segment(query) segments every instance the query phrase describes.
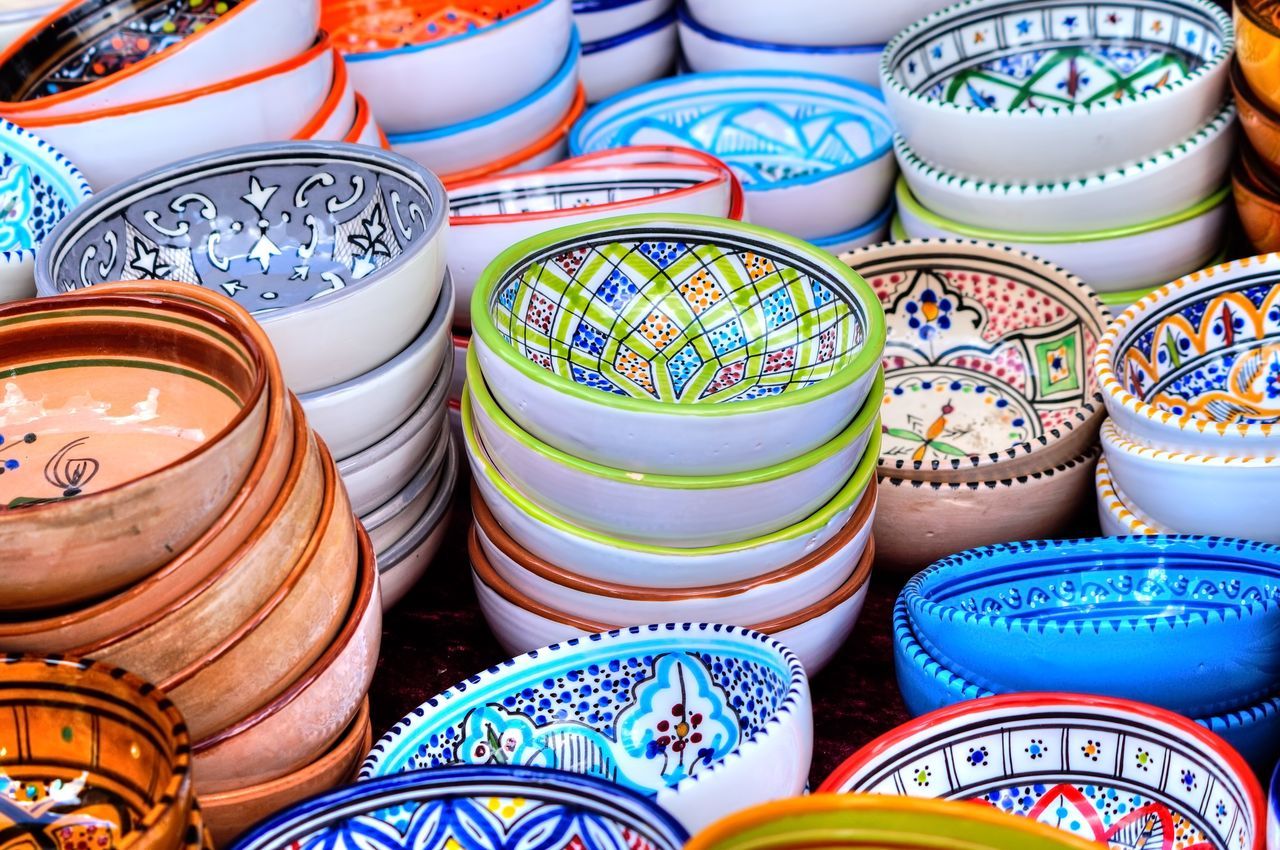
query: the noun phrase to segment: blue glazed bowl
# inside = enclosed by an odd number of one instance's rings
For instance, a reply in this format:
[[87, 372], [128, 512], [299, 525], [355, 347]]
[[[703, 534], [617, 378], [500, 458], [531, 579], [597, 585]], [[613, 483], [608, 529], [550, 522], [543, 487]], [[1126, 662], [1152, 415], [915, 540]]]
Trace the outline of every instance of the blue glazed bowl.
[[1275, 692], [1280, 681], [1280, 546], [1224, 538], [1172, 535], [1013, 543], [970, 550], [939, 561], [910, 580], [901, 594], [918, 639], [932, 657], [970, 682], [993, 691], [1066, 690], [1140, 700], [1192, 716], [1210, 715], [1250, 705]]
[[1280, 762], [1278, 762], [1271, 778], [1268, 796], [1267, 829], [1267, 850], [1280, 850]]
[[449, 846], [473, 850], [507, 850], [511, 848], [651, 848], [655, 850], [680, 850], [689, 835], [671, 816], [643, 796], [603, 780], [539, 768], [458, 766], [430, 771], [400, 774], [331, 791], [303, 802], [259, 824], [234, 846], [239, 850], [331, 850], [335, 848], [442, 850]]

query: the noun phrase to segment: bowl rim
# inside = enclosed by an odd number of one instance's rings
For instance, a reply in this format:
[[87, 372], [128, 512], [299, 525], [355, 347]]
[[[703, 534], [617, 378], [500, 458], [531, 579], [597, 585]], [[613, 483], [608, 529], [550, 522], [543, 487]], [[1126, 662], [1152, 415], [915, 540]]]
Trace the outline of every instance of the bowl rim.
[[337, 461], [340, 475], [349, 475], [362, 470], [392, 454], [420, 432], [446, 402], [453, 371], [453, 357], [447, 351], [430, 388], [403, 423], [381, 440], [360, 452]]
[[403, 537], [391, 544], [384, 552], [378, 563], [378, 574], [382, 575], [394, 569], [434, 533], [441, 524], [448, 522], [457, 481], [459, 464], [458, 453], [454, 450], [451, 430], [445, 426], [440, 441], [446, 447], [443, 463], [440, 469], [440, 481], [436, 491], [424, 512], [405, 533]]
[[597, 12], [606, 12], [649, 1], [651, 0], [572, 0], [572, 9], [575, 14], [589, 14]]
[[632, 29], [604, 38], [581, 43], [581, 56], [585, 57], [627, 44], [673, 26], [677, 20], [676, 9], [671, 9], [649, 22]]
[[[1061, 474], [1080, 465], [1090, 463], [1101, 455], [1101, 448], [1095, 441], [1082, 452], [1074, 457], [1062, 461], [1049, 468], [1037, 472], [979, 481], [961, 482], [923, 480], [903, 477], [892, 472], [881, 472], [878, 477], [879, 484], [897, 487], [905, 486], [915, 489], [948, 490], [955, 493], [964, 490], [976, 492], [993, 490], [999, 487], [1013, 487], [1037, 484], [1050, 479], [1056, 474]], [[998, 463], [995, 468], [999, 469]]]
[[[346, 62], [362, 62], [418, 53], [425, 51], [479, 38], [529, 17], [538, 12], [554, 6], [564, 0], [534, 0], [530, 4], [515, 14], [481, 27], [441, 39], [415, 43], [393, 48], [385, 48], [380, 50], [352, 52], [341, 51]], [[339, 9], [346, 6], [369, 5], [361, 0], [349, 0], [332, 4]]]
[[547, 133], [527, 146], [504, 157], [472, 168], [438, 176], [445, 187], [450, 187], [458, 183], [483, 177], [498, 176], [505, 172], [518, 168], [520, 164], [550, 150], [567, 137], [569, 129], [586, 111], [586, 87], [579, 81], [574, 98], [568, 110], [557, 124]]
[[1116, 426], [1113, 419], [1109, 419], [1101, 426], [1099, 436], [1105, 451], [1112, 451], [1128, 455], [1136, 455], [1146, 460], [1164, 463], [1168, 462], [1191, 464], [1200, 469], [1218, 469], [1222, 468], [1245, 469], [1264, 469], [1280, 467], [1280, 453], [1261, 455], [1214, 455], [1202, 453], [1163, 449], [1137, 442], [1127, 437], [1121, 429]]
[[[1237, 104], [1243, 101], [1249, 110], [1258, 114], [1269, 124], [1277, 125], [1280, 130], [1280, 114], [1269, 104], [1263, 101], [1252, 88], [1244, 76], [1243, 69], [1238, 57], [1233, 56], [1229, 64], [1229, 76], [1231, 92]], [[1236, 6], [1244, 7], [1244, 0], [1237, 0]], [[1276, 35], [1280, 38], [1280, 30]]]
[[[92, 189], [76, 165], [56, 148], [39, 136], [5, 118], [0, 117], [0, 139], [4, 140], [5, 151], [15, 160], [15, 165], [35, 170], [32, 164], [38, 164], [45, 178], [53, 177], [60, 197], [68, 206], [68, 214], [94, 195]], [[29, 247], [8, 249], [0, 252], [0, 263], [17, 263], [34, 262], [38, 245]], [[54, 225], [45, 238], [53, 235]]]
[[[333, 115], [349, 89], [354, 95], [358, 95], [349, 80], [349, 73], [345, 62], [335, 60], [330, 91], [315, 113], [290, 139], [302, 141], [311, 139]], [[355, 110], [358, 114], [358, 103]]]
[[866, 222], [847, 231], [840, 233], [809, 240], [810, 244], [827, 249], [832, 246], [837, 246], [846, 241], [865, 236], [887, 226], [891, 220], [895, 210], [895, 206], [891, 198], [887, 205]]
[[428, 452], [425, 458], [403, 488], [373, 510], [359, 517], [361, 525], [371, 534], [398, 515], [431, 488], [424, 512], [428, 512], [434, 503], [444, 476], [450, 440], [438, 438]]
[[1280, 27], [1259, 13], [1254, 6], [1254, 0], [1235, 0], [1233, 8], [1239, 10], [1242, 16], [1247, 19], [1249, 23], [1261, 29], [1274, 37], [1280, 37]]
[[871, 43], [851, 45], [799, 45], [769, 42], [726, 34], [715, 30], [697, 20], [685, 3], [679, 3], [678, 9], [680, 27], [687, 27], [696, 33], [710, 40], [745, 48], [785, 54], [813, 54], [825, 56], [866, 55], [878, 55], [886, 45], [882, 43]]
[[1129, 535], [1158, 535], [1172, 533], [1152, 525], [1149, 519], [1134, 512], [1127, 501], [1127, 496], [1117, 488], [1110, 472], [1105, 455], [1098, 459], [1095, 471], [1095, 491], [1102, 505], [1115, 521], [1129, 527]]
[[1275, 167], [1270, 165], [1252, 145], [1246, 135], [1237, 148], [1231, 170], [1231, 177], [1234, 184], [1243, 184], [1253, 194], [1261, 199], [1274, 205], [1280, 203], [1280, 177], [1273, 173]]
[[[1230, 16], [1214, 3], [1207, 0], [1159, 0], [1167, 6], [1180, 7], [1189, 12], [1196, 10], [1217, 21], [1221, 40], [1218, 50], [1198, 68], [1186, 77], [1153, 91], [1145, 91], [1117, 100], [1108, 99], [1094, 103], [1044, 107], [1039, 109], [984, 109], [942, 101], [910, 90], [898, 81], [894, 72], [904, 43], [950, 19], [974, 11], [987, 8], [994, 12], [1005, 6], [1043, 7], [1047, 0], [1008, 0], [995, 4], [988, 0], [963, 0], [932, 13], [908, 26], [886, 44], [879, 65], [879, 77], [882, 89], [907, 102], [952, 114], [982, 116], [979, 120], [995, 119], [1034, 120], [1047, 116], [1067, 115], [1077, 117], [1101, 113], [1110, 114], [1136, 104], [1167, 100], [1173, 94], [1205, 78], [1222, 66], [1232, 55], [1234, 44], [1234, 27]], [[1132, 0], [1119, 0], [1128, 4]]]
[[[827, 251], [782, 232], [741, 222], [698, 215], [669, 213], [665, 214], [633, 214], [579, 223], [548, 230], [513, 244], [491, 261], [476, 281], [471, 301], [472, 337], [478, 336], [487, 348], [526, 378], [564, 395], [618, 411], [711, 417], [756, 413], [799, 406], [848, 388], [878, 366], [887, 333], [884, 315], [877, 294], [861, 276]], [[608, 235], [611, 240], [644, 239], [656, 229], [668, 230], [682, 228], [703, 232], [699, 238], [751, 238], [763, 245], [787, 249], [814, 268], [829, 275], [825, 285], [843, 288], [853, 302], [861, 306], [865, 327], [861, 349], [835, 374], [795, 391], [724, 404], [684, 404], [617, 395], [583, 387], [569, 379], [536, 366], [503, 339], [489, 312], [489, 297], [505, 275], [523, 265], [529, 256], [565, 247], [589, 237]]]

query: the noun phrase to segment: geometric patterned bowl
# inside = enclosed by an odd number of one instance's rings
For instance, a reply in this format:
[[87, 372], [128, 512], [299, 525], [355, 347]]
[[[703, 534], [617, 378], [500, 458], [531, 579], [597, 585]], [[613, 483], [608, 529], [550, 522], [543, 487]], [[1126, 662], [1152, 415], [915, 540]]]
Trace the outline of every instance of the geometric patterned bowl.
[[819, 790], [972, 800], [1118, 848], [1202, 848], [1206, 850], [1262, 850], [1264, 808], [1261, 786], [1244, 760], [1219, 737], [1182, 716], [1141, 703], [1102, 697], [1057, 693], [1028, 693], [975, 700], [940, 709], [912, 720], [861, 748], [824, 781]]
[[696, 475], [747, 471], [790, 460], [826, 442], [846, 426], [866, 398], [884, 342], [884, 314], [866, 281], [829, 254], [783, 234], [732, 221], [701, 216], [668, 214], [625, 216], [556, 229], [514, 245], [495, 259], [479, 279], [472, 303], [473, 340], [488, 386], [503, 408], [529, 433], [566, 452], [607, 466], [639, 472]]

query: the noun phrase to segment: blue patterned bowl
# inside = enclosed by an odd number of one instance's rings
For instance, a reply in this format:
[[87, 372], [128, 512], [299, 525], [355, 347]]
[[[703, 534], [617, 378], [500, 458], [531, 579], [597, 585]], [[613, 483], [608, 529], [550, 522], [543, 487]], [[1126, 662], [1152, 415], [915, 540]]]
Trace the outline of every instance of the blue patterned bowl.
[[364, 779], [460, 763], [550, 767], [607, 779], [655, 799], [691, 831], [745, 806], [803, 792], [812, 753], [812, 714], [807, 678], [794, 654], [767, 636], [733, 626], [685, 623], [641, 626], [573, 639], [517, 657], [481, 673], [430, 700], [398, 723], [376, 743], [358, 778]]
[[259, 824], [235, 844], [235, 850], [384, 850], [446, 850], [453, 847], [474, 850], [566, 850], [570, 848], [624, 850], [680, 850], [689, 835], [671, 816], [640, 794], [600, 779], [534, 767], [462, 765], [425, 772], [401, 774], [338, 789], [309, 799]]

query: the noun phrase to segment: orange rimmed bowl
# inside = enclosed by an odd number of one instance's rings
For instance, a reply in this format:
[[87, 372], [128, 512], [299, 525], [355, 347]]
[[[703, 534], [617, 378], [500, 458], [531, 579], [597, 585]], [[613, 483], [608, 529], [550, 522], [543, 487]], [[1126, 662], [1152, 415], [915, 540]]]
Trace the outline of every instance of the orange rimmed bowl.
[[564, 159], [568, 152], [568, 133], [573, 125], [586, 110], [585, 90], [579, 87], [573, 103], [558, 125], [540, 138], [524, 148], [510, 155], [477, 167], [440, 176], [447, 189], [460, 182], [487, 176], [526, 171], [550, 166]]

